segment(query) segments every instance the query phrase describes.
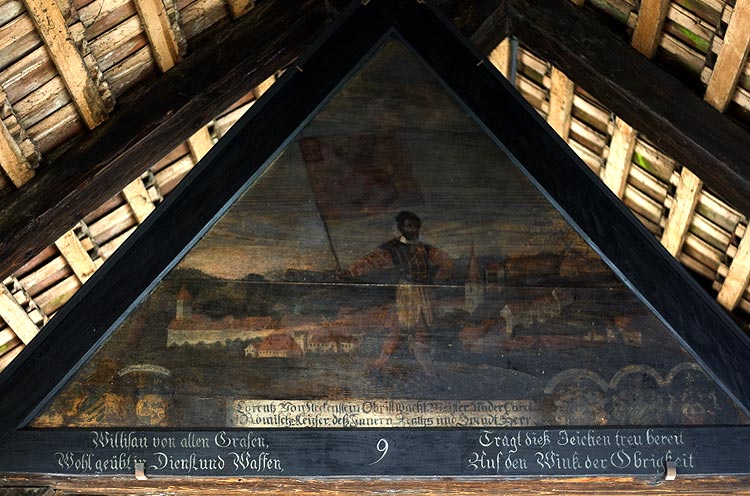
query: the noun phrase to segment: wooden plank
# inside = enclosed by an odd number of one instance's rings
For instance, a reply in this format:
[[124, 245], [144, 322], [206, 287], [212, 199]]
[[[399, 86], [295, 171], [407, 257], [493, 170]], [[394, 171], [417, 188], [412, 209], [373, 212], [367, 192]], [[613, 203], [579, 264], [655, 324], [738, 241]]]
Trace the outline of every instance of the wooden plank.
[[134, 54], [113, 67], [106, 72], [105, 76], [108, 80], [113, 93], [118, 96], [126, 92], [138, 84], [154, 78], [160, 73], [157, 66], [151, 55], [149, 46], [144, 46]]
[[231, 128], [250, 108], [255, 103], [255, 99], [225, 114], [214, 121], [214, 133], [219, 139], [227, 133]]
[[61, 77], [56, 76], [45, 84], [16, 103], [14, 107], [21, 124], [25, 129], [29, 129], [44, 119], [48, 117], [71, 102], [71, 100], [66, 88], [64, 81]]
[[46, 314], [51, 316], [55, 312], [61, 308], [74, 294], [81, 286], [81, 283], [75, 275], [71, 275], [35, 298], [40, 309]]
[[[747, 426], [671, 427], [642, 425], [629, 427], [591, 427], [585, 431], [565, 427], [525, 429], [499, 428], [486, 432], [465, 428], [445, 429], [413, 428], [395, 429], [308, 429], [264, 430], [262, 439], [269, 445], [265, 455], [283, 464], [283, 474], [274, 473], [270, 468], [219, 466], [159, 466], [160, 455], [176, 460], [233, 458], [229, 450], [208, 441], [225, 437], [235, 440], [256, 439], [257, 433], [245, 429], [221, 433], [217, 430], [196, 430], [192, 435], [186, 430], [132, 429], [108, 432], [101, 429], [44, 429], [18, 432], [5, 445], [0, 460], [7, 474], [48, 476], [57, 473], [59, 479], [83, 484], [85, 480], [109, 479], [118, 476], [133, 487], [137, 484], [143, 492], [133, 489], [128, 494], [159, 494], [159, 481], [174, 494], [173, 488], [193, 486], [193, 494], [206, 494], [201, 483], [215, 485], [233, 477], [236, 485], [228, 483], [222, 488], [240, 490], [252, 476], [281, 484], [277, 494], [360, 495], [353, 483], [348, 491], [315, 488], [316, 479], [364, 483], [369, 478], [376, 479], [381, 489], [373, 494], [442, 495], [470, 494], [459, 489], [458, 482], [485, 488], [480, 494], [509, 494], [504, 490], [495, 492], [487, 488], [499, 483], [516, 482], [523, 494], [598, 495], [602, 479], [629, 476], [642, 478], [626, 494], [644, 494], [634, 487], [647, 487], [647, 481], [662, 477], [659, 465], [646, 467], [631, 463], [624, 467], [615, 467], [609, 464], [598, 467], [557, 465], [549, 467], [534, 463], [542, 448], [519, 442], [512, 455], [522, 468], [504, 467], [501, 478], [488, 467], [475, 468], [465, 461], [483, 435], [494, 434], [498, 440], [509, 439], [521, 433], [522, 438], [550, 440], [561, 460], [610, 460], [637, 452], [639, 457], [663, 461], [667, 453], [680, 452], [679, 475], [686, 480], [706, 478], [710, 475], [748, 475], [744, 458], [735, 456], [750, 440], [750, 430]], [[54, 463], [61, 453], [78, 453], [92, 443], [92, 439], [111, 441], [84, 458], [92, 460], [92, 466], [62, 467]], [[134, 481], [132, 464], [103, 464], [104, 460], [129, 456], [145, 461], [152, 489], [146, 493], [143, 481]], [[393, 447], [390, 466], [367, 466], [373, 444], [384, 436]], [[569, 490], [547, 490], [536, 493], [543, 480], [562, 476], [599, 479], [598, 483], [578, 481], [578, 487], [568, 486]], [[174, 440], [174, 446], [159, 448], [159, 456], [142, 444], [155, 439]], [[316, 491], [307, 493], [310, 487], [299, 486], [302, 490], [283, 490], [284, 485], [301, 478]], [[569, 440], [574, 437], [605, 441], [596, 445], [572, 446]], [[497, 446], [486, 447], [486, 458], [503, 456]], [[697, 492], [674, 492], [660, 484], [658, 495], [692, 494]], [[639, 439], [656, 439], [669, 447], [644, 445]], [[411, 490], [395, 490], [388, 484], [411, 483]], [[124, 448], [116, 443], [123, 438], [138, 443]], [[205, 441], [200, 447], [185, 447], [193, 439]], [[75, 493], [110, 495], [114, 493], [83, 490]], [[423, 489], [429, 481], [431, 485], [429, 492]]]
[[112, 256], [112, 255], [133, 232], [134, 232], [136, 228], [135, 226], [129, 229], [128, 229], [116, 237], [104, 244], [100, 248], [100, 254], [103, 259], [106, 260]]
[[256, 98], [260, 98], [274, 83], [276, 79], [275, 75], [271, 75], [271, 76], [259, 84], [253, 91], [256, 97]]
[[104, 71], [106, 71], [126, 58], [131, 55], [144, 46], [148, 45], [148, 40], [144, 33], [144, 29], [138, 17], [139, 16], [132, 16], [106, 32], [89, 43], [91, 53], [96, 57], [100, 67]]
[[610, 144], [609, 154], [604, 171], [603, 181], [618, 198], [622, 198], [624, 194], [631, 165], [633, 152], [635, 145], [637, 132], [634, 129], [618, 117], [616, 120], [615, 131]]
[[111, 105], [103, 98], [84, 61], [82, 56], [74, 42], [63, 15], [56, 3], [45, 0], [24, 0], [28, 12], [37, 28], [38, 32], [44, 41], [69, 93], [88, 128], [92, 129], [101, 123], [107, 118]]
[[[28, 135], [38, 147], [40, 153], [44, 154], [63, 144], [77, 135], [85, 132], [85, 126], [76, 108], [75, 104], [71, 102], [31, 127], [27, 131]], [[50, 244], [55, 241], [51, 239]]]
[[227, 3], [230, 13], [234, 19], [236, 19], [245, 14], [255, 7], [255, 0], [227, 0]]
[[0, 356], [0, 372], [4, 369], [19, 355], [24, 348], [23, 344], [17, 346], [8, 352]]
[[101, 219], [89, 226], [91, 235], [98, 244], [102, 245], [117, 236], [125, 230], [138, 225], [138, 223], [129, 204], [125, 204], [109, 213]]
[[640, 167], [634, 167], [631, 165], [628, 181], [633, 185], [653, 199], [658, 202], [665, 203], [668, 201], [669, 193], [669, 185], [667, 185], [654, 176], [650, 174]]
[[47, 53], [46, 47], [41, 46], [4, 70], [0, 74], [0, 81], [9, 101], [13, 104], [38, 88], [54, 77], [56, 73], [54, 66]]
[[506, 79], [509, 79], [511, 66], [511, 43], [509, 38], [506, 38], [494, 48], [488, 57], [490, 61], [500, 72]]
[[181, 58], [174, 33], [171, 26], [164, 3], [160, 0], [134, 0], [135, 4], [155, 57], [157, 64], [162, 72], [166, 72], [181, 60]]
[[724, 40], [724, 44], [718, 57], [706, 89], [705, 100], [710, 104], [722, 112], [726, 110], [733, 96], [739, 75], [747, 61], [747, 57], [750, 46], [750, 0], [737, 0]]
[[161, 192], [165, 195], [171, 192], [176, 187], [179, 182], [195, 165], [191, 155], [186, 155], [169, 166], [156, 174], [156, 182]]
[[17, 346], [22, 343], [15, 333], [9, 328], [6, 328], [0, 331], [0, 356], [10, 351]]
[[140, 177], [126, 186], [122, 191], [139, 224], [143, 222], [150, 213], [154, 211], [155, 207]]
[[13, 137], [4, 123], [0, 120], [0, 166], [10, 179], [14, 186], [19, 188], [27, 182], [34, 176], [34, 172], [31, 167], [28, 161], [23, 154], [18, 144]]
[[181, 21], [183, 32], [188, 39], [191, 39], [215, 25], [219, 24], [223, 20], [229, 17], [225, 2], [221, 0], [196, 0], [188, 5], [185, 9], [181, 11]]
[[104, 200], [113, 196], [160, 158], [162, 153], [175, 147], [229, 105], [297, 57], [326, 24], [326, 13], [322, 1], [299, 2], [295, 0], [281, 0], [260, 5], [229, 27], [221, 30], [172, 70], [133, 93], [121, 102], [122, 106], [105, 127], [98, 128], [38, 171], [34, 180], [12, 197], [0, 198], [0, 259], [4, 260], [2, 271], [9, 274], [40, 250], [49, 245]]
[[41, 41], [35, 30], [34, 25], [28, 15], [21, 15], [14, 19], [10, 22], [0, 27], [0, 68], [4, 69], [34, 50], [41, 46]]
[[722, 306], [731, 311], [736, 307], [747, 287], [750, 280], [750, 237], [746, 234], [740, 241], [737, 252], [729, 267], [729, 270], [718, 295], [717, 300]]
[[573, 117], [570, 119], [569, 134], [569, 139], [574, 139], [587, 147], [593, 152], [603, 158], [604, 153], [608, 146], [610, 136], [602, 134], [579, 119]]
[[4, 285], [0, 284], [0, 316], [20, 339], [24, 344], [28, 344], [37, 334], [39, 330], [38, 328]]
[[15, 18], [19, 17], [24, 11], [23, 3], [19, 0], [5, 0], [0, 5], [0, 25], [6, 24]]
[[702, 191], [702, 181], [693, 173], [688, 168], [683, 168], [680, 177], [680, 181], [676, 191], [674, 203], [670, 211], [661, 241], [663, 245], [669, 253], [675, 256], [680, 252], [692, 220], [694, 212]]
[[660, 149], [697, 174], [711, 190], [742, 211], [750, 211], [750, 164], [747, 160], [748, 132], [734, 124], [698, 98], [685, 85], [641, 55], [602, 25], [595, 13], [580, 9], [563, 0], [507, 0], [511, 27], [518, 38], [563, 71], [574, 81], [586, 81], [586, 89], [614, 113], [647, 136], [658, 136]]
[[73, 230], [66, 233], [54, 243], [63, 257], [64, 257], [81, 283], [84, 283], [95, 272], [96, 267]]
[[71, 274], [72, 271], [66, 262], [64, 258], [59, 256], [55, 253], [53, 258], [49, 260], [41, 267], [23, 277], [20, 281], [23, 286], [33, 298], [35, 297], [63, 279]]
[[551, 73], [551, 85], [549, 103], [549, 112], [547, 116], [547, 122], [563, 139], [567, 141], [571, 124], [571, 113], [573, 104], [575, 84], [565, 76], [563, 72], [553, 67]]
[[659, 45], [662, 28], [670, 6], [670, 0], [641, 0], [636, 25], [631, 39], [631, 43], [633, 47], [647, 57], [650, 58], [654, 56]]
[[195, 163], [199, 162], [214, 145], [213, 140], [207, 126], [201, 128], [187, 140], [191, 155]]

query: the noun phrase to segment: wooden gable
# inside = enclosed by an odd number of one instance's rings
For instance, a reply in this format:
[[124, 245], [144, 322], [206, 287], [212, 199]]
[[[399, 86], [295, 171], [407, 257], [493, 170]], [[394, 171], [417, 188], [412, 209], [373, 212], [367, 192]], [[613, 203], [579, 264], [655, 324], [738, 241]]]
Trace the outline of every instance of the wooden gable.
[[[515, 377], [513, 347], [529, 346], [533, 353], [549, 353], [550, 364], [562, 361], [563, 350], [587, 364], [597, 360], [604, 373], [555, 374], [543, 389], [548, 394], [565, 381], [605, 382], [615, 390], [627, 376], [636, 389], [658, 394], [667, 382], [707, 380], [706, 397], [716, 398], [712, 421], [699, 412], [696, 423], [735, 424], [747, 421], [747, 387], [739, 366], [748, 354], [747, 340], [533, 112], [427, 5], [385, 1], [354, 7], [317, 46], [206, 159], [181, 188], [92, 282], [50, 325], [17, 365], [5, 372], [2, 392], [15, 400], [2, 409], [10, 468], [31, 463], [32, 446], [41, 468], [58, 462], [60, 473], [97, 473], [94, 457], [81, 452], [81, 444], [92, 443], [112, 456], [158, 439], [176, 452], [159, 451], [166, 460], [191, 460], [186, 454], [213, 442], [212, 449], [223, 448], [220, 428], [300, 427], [281, 424], [223, 424], [222, 414], [197, 415], [171, 424], [158, 413], [181, 378], [157, 361], [168, 349], [154, 349], [147, 360], [113, 365], [93, 354], [117, 341], [118, 330], [140, 320], [141, 339], [151, 323], [149, 305], [175, 318], [164, 325], [165, 345], [212, 345], [212, 341], [238, 340], [249, 359], [289, 360], [314, 345], [318, 351], [351, 347], [357, 336], [331, 331], [347, 319], [336, 306], [355, 306], [348, 320], [387, 321], [372, 301], [389, 302], [394, 296], [366, 294], [370, 307], [327, 293], [317, 299], [328, 319], [294, 321], [293, 303], [278, 301], [277, 316], [254, 310], [229, 318], [236, 308], [205, 316], [196, 309], [236, 304], [228, 294], [204, 289], [220, 282], [183, 273], [198, 267], [215, 278], [235, 281], [245, 276], [244, 285], [276, 283], [345, 287], [364, 273], [358, 259], [378, 237], [378, 229], [400, 209], [424, 211], [425, 230], [462, 270], [439, 289], [459, 293], [443, 296], [448, 312], [461, 324], [448, 329], [448, 345], [463, 346], [464, 358], [495, 349], [509, 357], [503, 373], [496, 367], [479, 375], [489, 382], [505, 373]], [[423, 430], [404, 423], [392, 432], [316, 429], [273, 431], [277, 456], [248, 461], [249, 471], [272, 476], [286, 458], [286, 476], [435, 475], [651, 475], [667, 469], [662, 447], [681, 448], [679, 470], [698, 474], [743, 472], [743, 461], [699, 461], [695, 451], [711, 436], [742, 444], [744, 428], [652, 429], [653, 425], [696, 422], [687, 401], [685, 415], [661, 422], [597, 408], [591, 398], [549, 397], [547, 417], [527, 421], [534, 429], [496, 420], [485, 426], [499, 431], [495, 439], [527, 438], [528, 458], [551, 442], [542, 426], [557, 426], [555, 442], [594, 449], [591, 454], [618, 458], [604, 440], [617, 440], [618, 429], [594, 429], [606, 423], [624, 426], [630, 449], [651, 435], [649, 462], [637, 467], [600, 464], [581, 468], [572, 462], [544, 461], [533, 471], [521, 462], [504, 470], [478, 459], [483, 433], [462, 422], [444, 424], [448, 431]], [[447, 400], [445, 408], [470, 408], [470, 400], [487, 400], [490, 407], [535, 411], [538, 407], [524, 398], [493, 396], [466, 378], [436, 380], [414, 350], [425, 344], [409, 327], [433, 327], [433, 314], [421, 309], [411, 326], [408, 308], [428, 304], [423, 294], [396, 311], [384, 328], [400, 328], [410, 342], [413, 355], [400, 356], [408, 378], [401, 389], [385, 393], [406, 408], [419, 409], [420, 400]], [[101, 395], [107, 394], [109, 379], [133, 377], [143, 413], [107, 424], [103, 417], [61, 419], [65, 408], [38, 413], [78, 370], [82, 372], [70, 385], [102, 372]], [[490, 284], [516, 291], [499, 296], [485, 319], [455, 316], [457, 308], [470, 315], [492, 298], [483, 299]], [[640, 370], [628, 369], [630, 357], [614, 368], [607, 350], [653, 356]], [[98, 474], [121, 474], [135, 466], [144, 455], [132, 453]], [[212, 453], [195, 475], [231, 476]], [[380, 83], [384, 89], [381, 99], [357, 101], [357, 84], [373, 87]], [[38, 458], [39, 450], [70, 446], [71, 461]], [[346, 449], [343, 457], [320, 458], [325, 446], [366, 446], [371, 451]], [[355, 280], [370, 291], [385, 284], [399, 293], [401, 274], [395, 280]], [[35, 416], [37, 427], [71, 425], [95, 431], [22, 430]], [[166, 461], [162, 475], [191, 475], [192, 466]], [[265, 443], [244, 448], [265, 448], [266, 438], [234, 434], [230, 443]], [[308, 400], [319, 389], [269, 397], [281, 401]], [[289, 330], [312, 325], [322, 331], [299, 342]], [[169, 434], [153, 430], [111, 433], [103, 428], [182, 428]], [[599, 302], [592, 326], [583, 333], [586, 308]], [[311, 250], [329, 257], [325, 268], [305, 259]], [[259, 330], [265, 333], [253, 348], [242, 333]], [[312, 400], [347, 398], [335, 387]], [[400, 377], [392, 371], [375, 371], [375, 382]], [[294, 456], [299, 441], [316, 463]], [[373, 69], [379, 62], [394, 82], [390, 85]], [[265, 257], [272, 268], [243, 271]], [[208, 382], [203, 398], [223, 395]], [[147, 460], [145, 472], [159, 471], [160, 462]], [[416, 462], [412, 453], [439, 446]], [[209, 248], [246, 249], [242, 256]], [[318, 236], [310, 235], [314, 216], [319, 216]], [[355, 181], [345, 188], [336, 182], [343, 176]], [[38, 394], [27, 392], [30, 384], [43, 385]], [[437, 366], [436, 377], [454, 372]], [[513, 219], [498, 224], [507, 209]], [[245, 184], [239, 191], [226, 184]], [[396, 68], [404, 79], [392, 78]]]

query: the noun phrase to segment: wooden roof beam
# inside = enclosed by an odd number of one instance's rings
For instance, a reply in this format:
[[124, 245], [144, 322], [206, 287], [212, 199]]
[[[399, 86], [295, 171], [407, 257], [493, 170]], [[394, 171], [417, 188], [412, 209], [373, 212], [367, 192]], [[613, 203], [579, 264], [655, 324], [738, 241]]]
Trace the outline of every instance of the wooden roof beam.
[[637, 132], [630, 126], [620, 118], [616, 118], [614, 133], [611, 140], [609, 154], [603, 174], [602, 178], [605, 183], [616, 196], [622, 199], [624, 196], [631, 167], [632, 161], [632, 157], [636, 142]]
[[163, 155], [164, 150], [172, 149], [189, 138], [198, 129], [232, 104], [238, 95], [246, 94], [277, 71], [301, 55], [307, 46], [325, 27], [328, 18], [322, 0], [279, 0], [264, 3], [228, 27], [224, 25], [198, 50], [169, 72], [120, 99], [120, 109], [104, 124], [81, 138], [58, 157], [54, 158], [23, 188], [0, 199], [0, 259], [4, 262], [0, 270], [5, 277], [41, 250], [51, 244], [103, 201], [117, 194]]
[[571, 113], [573, 105], [575, 85], [563, 72], [554, 67], [551, 69], [551, 83], [549, 103], [549, 112], [547, 116], [547, 123], [567, 142], [568, 140], [571, 122]]
[[86, 282], [96, 270], [96, 266], [81, 243], [74, 230], [70, 230], [54, 242], [56, 246], [81, 283]]
[[37, 334], [39, 330], [36, 325], [4, 284], [0, 284], [0, 316], [8, 325], [24, 344], [28, 344]]
[[135, 5], [151, 47], [157, 64], [162, 72], [166, 72], [177, 64], [181, 59], [176, 39], [170, 23], [166, 9], [162, 0], [134, 0]]
[[747, 145], [750, 135], [701, 99], [677, 79], [658, 67], [616, 36], [602, 23], [595, 12], [577, 8], [567, 0], [508, 0], [508, 13], [512, 33], [526, 45], [564, 72], [571, 80], [584, 85], [584, 89], [618, 116], [652, 140], [656, 146], [701, 177], [706, 187], [740, 210], [750, 211], [750, 163], [747, 159]]
[[681, 251], [688, 233], [694, 214], [702, 192], [702, 181], [693, 173], [688, 168], [683, 168], [680, 174], [679, 182], [676, 190], [675, 199], [669, 214], [664, 231], [661, 238], [661, 242], [670, 254], [677, 257]]
[[725, 35], [724, 42], [709, 80], [705, 96], [707, 102], [722, 112], [726, 110], [734, 95], [739, 77], [747, 62], [748, 51], [750, 46], [750, 0], [737, 0], [736, 4]]
[[55, 0], [24, 0], [25, 6], [46, 46], [53, 61], [71, 97], [87, 127], [91, 130], [106, 120], [111, 109], [111, 102], [107, 102], [100, 93], [96, 83], [92, 77], [68, 27], [62, 12]]
[[631, 40], [631, 45], [637, 50], [647, 57], [652, 58], [656, 53], [661, 38], [662, 28], [669, 9], [670, 0], [641, 0], [640, 7], [636, 24]]

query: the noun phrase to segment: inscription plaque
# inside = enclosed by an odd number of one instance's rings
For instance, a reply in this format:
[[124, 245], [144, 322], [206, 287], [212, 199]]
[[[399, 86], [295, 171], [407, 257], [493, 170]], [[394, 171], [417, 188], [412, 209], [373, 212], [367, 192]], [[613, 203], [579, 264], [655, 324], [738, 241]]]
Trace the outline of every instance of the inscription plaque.
[[231, 407], [230, 426], [246, 428], [329, 428], [432, 427], [477, 427], [535, 426], [541, 422], [541, 410], [535, 401], [500, 401], [481, 400], [449, 401], [378, 399], [349, 400], [345, 401], [319, 400], [234, 400]]
[[133, 475], [137, 462], [143, 462], [147, 476], [296, 476], [322, 475], [347, 476], [383, 475], [421, 476], [432, 475], [459, 476], [662, 476], [667, 462], [674, 462], [680, 475], [735, 474], [748, 472], [748, 457], [729, 456], [730, 453], [743, 453], [750, 437], [747, 430], [712, 428], [615, 428], [493, 429], [358, 429], [346, 430], [314, 429], [275, 430], [166, 431], [99, 430], [93, 431], [21, 431], [0, 450], [0, 465], [9, 473], [27, 471], [30, 466], [41, 472], [66, 475]]

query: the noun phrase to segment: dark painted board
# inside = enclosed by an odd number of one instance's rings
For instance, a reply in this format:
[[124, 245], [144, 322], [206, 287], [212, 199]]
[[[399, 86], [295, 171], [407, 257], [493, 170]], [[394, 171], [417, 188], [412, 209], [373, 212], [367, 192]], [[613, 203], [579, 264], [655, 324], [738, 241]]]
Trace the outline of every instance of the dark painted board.
[[146, 476], [255, 476], [288, 477], [325, 476], [451, 476], [477, 477], [644, 476], [658, 479], [666, 473], [666, 462], [674, 462], [679, 476], [734, 475], [750, 473], [750, 458], [745, 447], [750, 440], [748, 428], [569, 428], [542, 430], [397, 429], [345, 431], [291, 430], [221, 431], [19, 431], [3, 445], [0, 454], [0, 473], [39, 473], [69, 475], [135, 475], [136, 463], [143, 463]]

